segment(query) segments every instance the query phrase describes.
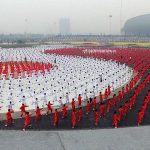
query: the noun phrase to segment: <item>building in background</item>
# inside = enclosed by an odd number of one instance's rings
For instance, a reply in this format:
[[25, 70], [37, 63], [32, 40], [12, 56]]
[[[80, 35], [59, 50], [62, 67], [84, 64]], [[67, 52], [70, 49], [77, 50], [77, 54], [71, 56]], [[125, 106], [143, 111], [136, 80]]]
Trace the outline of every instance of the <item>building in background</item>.
[[59, 29], [60, 35], [69, 35], [70, 33], [70, 19], [68, 18], [61, 18], [59, 21]]
[[150, 36], [150, 14], [145, 14], [147, 15], [143, 15], [132, 18], [126, 21], [126, 22], [122, 30], [126, 36], [127, 35], [142, 36]]

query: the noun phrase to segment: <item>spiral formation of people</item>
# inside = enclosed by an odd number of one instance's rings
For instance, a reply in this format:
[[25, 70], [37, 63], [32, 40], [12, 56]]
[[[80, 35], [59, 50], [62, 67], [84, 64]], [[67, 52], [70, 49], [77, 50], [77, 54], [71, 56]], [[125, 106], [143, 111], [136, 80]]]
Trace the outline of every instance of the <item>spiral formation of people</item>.
[[[102, 117], [105, 112], [104, 104], [107, 99], [107, 108], [106, 112], [110, 111], [112, 107], [115, 107], [117, 102], [120, 102], [123, 97], [125, 92], [127, 92], [133, 88], [139, 80], [140, 78], [137, 70], [143, 67], [139, 65], [132, 68], [128, 63], [132, 62], [134, 57], [126, 52], [126, 57], [124, 58], [120, 51], [124, 54], [124, 50], [118, 51], [114, 49], [90, 48], [80, 48], [64, 45], [54, 45], [46, 46], [41, 46], [29, 48], [18, 48], [0, 49], [0, 101], [1, 113], [7, 115], [2, 119], [7, 121], [5, 123], [6, 128], [10, 124], [14, 124], [13, 120], [19, 114], [20, 117], [25, 118], [23, 128], [24, 130], [31, 124], [30, 119], [31, 115], [35, 116], [36, 123], [42, 118], [42, 115], [53, 113], [54, 115], [54, 126], [57, 126], [59, 118], [58, 114], [62, 111], [62, 118], [67, 117], [67, 111], [72, 109], [72, 128], [76, 127], [76, 108], [78, 111], [78, 121], [81, 121], [83, 113], [81, 108], [85, 106], [87, 115], [90, 111], [90, 105], [93, 105], [93, 111], [95, 111], [94, 118], [95, 116], [95, 124], [97, 127], [99, 120], [99, 116]], [[115, 112], [113, 118], [113, 125], [118, 128], [118, 122], [121, 120]], [[131, 109], [134, 104], [135, 97], [129, 102]], [[100, 111], [97, 110], [97, 104], [100, 104]], [[129, 111], [124, 108], [124, 113]], [[123, 111], [122, 105], [119, 110]], [[31, 114], [30, 112], [35, 112], [35, 114]], [[126, 103], [124, 105], [125, 108]]]
[[[71, 56], [57, 55], [53, 54], [51, 55], [47, 55], [43, 53], [45, 49], [54, 49], [59, 47], [43, 47], [29, 48], [7, 49], [1, 49], [1, 71], [0, 94], [0, 98], [1, 112], [6, 112], [11, 102], [14, 111], [19, 111], [19, 106], [23, 103], [28, 105], [28, 111], [37, 107], [46, 107], [47, 102], [49, 101], [54, 104], [55, 107], [59, 107], [63, 104], [70, 102], [73, 97], [76, 101], [79, 94], [81, 95], [84, 100], [98, 96], [100, 92], [104, 93], [105, 90], [109, 85], [114, 92], [118, 88], [125, 84], [130, 80], [133, 73], [132, 69], [124, 64], [119, 64], [111, 60], [107, 61], [103, 59], [86, 58], [78, 56]], [[49, 70], [45, 69], [43, 74], [40, 69], [36, 74], [36, 70], [31, 70], [31, 75], [27, 74], [27, 70], [22, 70], [19, 74], [17, 68], [14, 69], [14, 74], [16, 74], [18, 78], [12, 78], [12, 73], [11, 68], [9, 64], [14, 62], [30, 63], [31, 61], [36, 63], [37, 62], [47, 64], [49, 63], [53, 65], [51, 67]], [[4, 73], [7, 66], [8, 70], [5, 75]], [[10, 76], [6, 80], [7, 73]], [[20, 68], [22, 69], [20, 64], [18, 63]], [[22, 75], [24, 72], [24, 76]]]

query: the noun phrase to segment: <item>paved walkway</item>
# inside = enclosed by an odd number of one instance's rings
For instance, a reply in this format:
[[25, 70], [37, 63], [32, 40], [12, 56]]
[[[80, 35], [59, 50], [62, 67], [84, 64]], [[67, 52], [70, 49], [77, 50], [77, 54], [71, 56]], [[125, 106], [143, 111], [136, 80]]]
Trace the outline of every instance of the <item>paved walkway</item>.
[[138, 127], [111, 129], [107, 129], [99, 130], [101, 129], [94, 130], [62, 131], [9, 131], [0, 131], [0, 150], [54, 150], [106, 150], [149, 150], [150, 148], [150, 129], [149, 125], [144, 127]]

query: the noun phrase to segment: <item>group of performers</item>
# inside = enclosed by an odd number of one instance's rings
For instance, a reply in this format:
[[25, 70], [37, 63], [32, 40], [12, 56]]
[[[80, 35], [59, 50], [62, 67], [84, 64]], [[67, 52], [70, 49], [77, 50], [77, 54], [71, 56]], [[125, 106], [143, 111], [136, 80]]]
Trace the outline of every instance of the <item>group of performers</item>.
[[[10, 53], [10, 50], [5, 50], [2, 54], [5, 62], [9, 58], [14, 58], [11, 60], [17, 61], [19, 57], [21, 62], [25, 55], [28, 61], [29, 60], [39, 61], [47, 63], [53, 62], [58, 64], [57, 68], [53, 68], [52, 72], [47, 72], [44, 74], [39, 73], [39, 75], [25, 78], [16, 80], [12, 79], [7, 83], [5, 79], [2, 80], [0, 87], [1, 91], [0, 95], [1, 99], [5, 98], [11, 100], [6, 115], [6, 120], [5, 124], [6, 128], [10, 124], [15, 124], [12, 113], [16, 112], [16, 109], [13, 109], [14, 101], [12, 101], [16, 98], [20, 99], [19, 95], [26, 93], [27, 97], [23, 96], [22, 100], [21, 100], [16, 102], [15, 107], [17, 107], [19, 101], [23, 104], [20, 107], [20, 117], [24, 119], [24, 123], [23, 130], [31, 126], [31, 116], [35, 116], [35, 122], [38, 123], [42, 118], [45, 108], [41, 108], [41, 103], [46, 107], [46, 115], [53, 115], [53, 124], [55, 128], [59, 125], [60, 115], [61, 114], [62, 119], [69, 118], [73, 129], [83, 120], [84, 115], [89, 115], [93, 111], [93, 123], [98, 126], [101, 118], [111, 111], [113, 111], [112, 120], [112, 124], [116, 129], [119, 123], [123, 120], [134, 106], [136, 102], [137, 97], [150, 81], [150, 77], [149, 75], [138, 85], [139, 80], [143, 77], [144, 73], [150, 68], [149, 57], [149, 51], [143, 50], [139, 50], [139, 53], [136, 49], [131, 51], [127, 50], [122, 50], [116, 49], [116, 51], [110, 53], [103, 53], [100, 51], [88, 51], [84, 54], [82, 49], [71, 49], [66, 49], [50, 50], [46, 52], [51, 54], [50, 56], [43, 54], [41, 57], [41, 51], [32, 50], [31, 58], [26, 56], [30, 56], [29, 50], [18, 50], [14, 51], [15, 54]], [[137, 115], [137, 125], [141, 124], [149, 102], [150, 95], [149, 92], [145, 98], [144, 102]], [[27, 107], [33, 109], [33, 105], [27, 105], [26, 98], [28, 101], [36, 103], [35, 107], [34, 114], [27, 111]], [[133, 88], [135, 86], [134, 94], [127, 100], [123, 101], [125, 93], [129, 93]], [[49, 100], [54, 100], [53, 102], [58, 102], [60, 108], [56, 109], [55, 104], [51, 101], [47, 102], [48, 98], [47, 96], [51, 97]], [[118, 93], [114, 94], [114, 91], [124, 85], [126, 84]], [[4, 94], [7, 92], [11, 92], [11, 91], [15, 92], [9, 97]], [[133, 74], [133, 72], [136, 74], [132, 80], [127, 84]], [[40, 100], [43, 95], [44, 92], [44, 101]], [[68, 111], [71, 110], [71, 116], [70, 118]], [[133, 70], [127, 66], [132, 65]], [[34, 89], [30, 88], [34, 84]], [[58, 97], [60, 93], [62, 97]], [[35, 94], [39, 98], [35, 98]], [[35, 59], [35, 53], [37, 57]], [[6, 70], [5, 68], [0, 70]], [[85, 112], [83, 111], [85, 106]], [[40, 104], [38, 105], [39, 100]]]
[[[93, 113], [94, 123], [97, 127], [101, 117], [103, 117], [112, 110], [115, 110], [113, 115], [112, 118], [112, 125], [116, 128], [117, 128], [120, 121], [125, 118], [127, 114], [134, 106], [136, 102], [136, 98], [150, 81], [150, 74], [142, 83], [138, 85], [134, 91], [133, 97], [132, 95], [129, 100], [125, 101], [124, 105], [122, 102], [125, 93], [128, 93], [129, 89], [130, 91], [134, 85], [136, 81], [134, 80], [131, 81], [129, 85], [128, 83], [125, 88], [123, 86], [116, 96], [114, 93], [113, 98], [108, 97], [112, 94], [110, 86], [106, 89], [104, 94], [102, 95], [101, 91], [98, 97], [91, 98], [85, 102], [84, 103], [80, 94], [78, 95], [78, 99], [77, 103], [74, 99], [72, 99], [71, 104], [63, 104], [61, 108], [57, 109], [53, 108], [53, 104], [49, 101], [46, 105], [47, 105], [46, 112], [47, 116], [49, 114], [53, 115], [53, 124], [55, 128], [59, 125], [59, 121], [60, 115], [65, 121], [65, 118], [69, 117], [68, 112], [71, 108], [71, 114], [70, 121], [71, 119], [72, 128], [75, 128], [77, 124], [81, 122], [84, 116], [84, 115], [88, 115], [91, 111], [95, 112]], [[27, 111], [26, 112], [27, 105], [23, 104], [22, 104], [20, 108], [20, 116], [25, 119], [24, 120], [24, 124], [23, 129], [24, 130], [27, 128], [32, 126], [30, 117], [31, 118], [32, 114]], [[148, 104], [150, 99], [150, 90], [146, 96], [142, 107], [137, 116], [137, 124], [140, 125], [142, 121], [144, 115]], [[5, 125], [7, 128], [8, 124], [12, 124], [14, 123], [12, 115], [12, 113], [15, 113], [10, 102], [10, 106], [7, 113], [6, 114], [6, 120]], [[42, 114], [43, 116], [42, 109], [44, 108], [39, 108], [39, 106], [37, 106], [35, 110], [35, 115], [34, 113], [35, 119], [35, 123], [38, 123], [42, 118]], [[85, 112], [86, 110], [85, 114], [83, 111], [83, 107], [86, 107]]]

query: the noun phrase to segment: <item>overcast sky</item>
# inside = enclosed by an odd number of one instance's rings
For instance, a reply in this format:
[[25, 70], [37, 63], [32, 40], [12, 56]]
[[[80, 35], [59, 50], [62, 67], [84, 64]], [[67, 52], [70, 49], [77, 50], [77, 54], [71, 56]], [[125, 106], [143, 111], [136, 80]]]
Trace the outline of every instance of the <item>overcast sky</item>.
[[112, 14], [111, 23], [112, 34], [118, 34], [120, 31], [120, 8], [122, 11], [121, 19], [122, 25], [128, 19], [138, 15], [150, 13], [150, 0], [122, 0], [122, 10], [121, 7], [121, 0], [0, 0], [0, 33], [22, 33], [26, 32], [37, 33], [59, 33], [59, 18], [66, 17], [70, 18], [71, 30], [72, 33], [97, 33], [97, 34], [101, 33], [106, 34], [110, 32], [109, 26], [110, 20], [109, 15]]

